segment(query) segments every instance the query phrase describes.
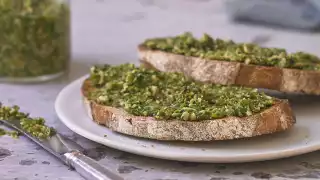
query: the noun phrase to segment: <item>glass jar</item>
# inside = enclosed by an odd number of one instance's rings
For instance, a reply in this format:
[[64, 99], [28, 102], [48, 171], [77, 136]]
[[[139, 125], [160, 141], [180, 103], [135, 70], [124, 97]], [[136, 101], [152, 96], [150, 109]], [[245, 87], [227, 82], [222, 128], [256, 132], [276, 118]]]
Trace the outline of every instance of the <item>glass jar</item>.
[[70, 59], [70, 9], [68, 0], [0, 0], [0, 82], [40, 82], [50, 80], [61, 76], [68, 71]]

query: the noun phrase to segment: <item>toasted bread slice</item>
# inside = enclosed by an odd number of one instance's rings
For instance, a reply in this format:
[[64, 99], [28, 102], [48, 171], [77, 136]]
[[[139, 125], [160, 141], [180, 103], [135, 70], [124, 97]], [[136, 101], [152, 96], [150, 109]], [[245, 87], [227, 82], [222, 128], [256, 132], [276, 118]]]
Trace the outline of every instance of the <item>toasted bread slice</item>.
[[180, 55], [157, 50], [152, 50], [142, 45], [138, 45], [138, 53], [141, 63], [147, 67], [166, 72], [181, 72], [188, 76], [189, 76], [198, 81], [226, 85], [239, 85], [248, 87], [269, 89], [289, 93], [301, 93], [313, 95], [320, 95], [320, 71], [305, 70], [291, 69], [275, 67], [252, 65], [250, 65], [238, 62], [233, 62], [217, 60], [211, 60], [188, 56]]
[[88, 93], [94, 89], [89, 79], [88, 79], [83, 82], [81, 91], [82, 91], [84, 105], [88, 114], [93, 121], [114, 131], [128, 135], [139, 137], [159, 140], [182, 141], [202, 141], [227, 140], [252, 137], [261, 135], [274, 133], [290, 129], [296, 122], [295, 117], [287, 100], [277, 100], [273, 106], [265, 110], [260, 113], [245, 117], [229, 117], [212, 120], [193, 121], [173, 120], [157, 120], [152, 117], [134, 116], [129, 114], [122, 109], [112, 107], [99, 104], [94, 101], [88, 100]]

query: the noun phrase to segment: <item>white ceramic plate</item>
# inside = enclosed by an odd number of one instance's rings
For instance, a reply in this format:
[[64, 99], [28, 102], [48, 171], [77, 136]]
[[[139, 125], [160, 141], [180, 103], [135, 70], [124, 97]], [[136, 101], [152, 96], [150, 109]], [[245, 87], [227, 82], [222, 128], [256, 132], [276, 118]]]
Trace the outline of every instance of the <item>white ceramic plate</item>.
[[301, 154], [318, 150], [320, 149], [320, 97], [316, 97], [296, 96], [299, 98], [293, 100], [293, 107], [297, 117], [297, 123], [294, 129], [287, 132], [253, 138], [245, 140], [240, 140], [213, 142], [197, 143], [167, 142], [143, 139], [124, 135], [113, 132], [102, 126], [95, 124], [89, 117], [84, 110], [82, 102], [80, 88], [83, 81], [87, 76], [85, 76], [75, 81], [63, 89], [59, 94], [56, 100], [55, 107], [57, 114], [63, 123], [74, 132], [91, 140], [119, 150], [150, 157], [182, 161], [199, 162], [213, 162], [218, 163], [245, 162], [267, 160], [282, 158]]

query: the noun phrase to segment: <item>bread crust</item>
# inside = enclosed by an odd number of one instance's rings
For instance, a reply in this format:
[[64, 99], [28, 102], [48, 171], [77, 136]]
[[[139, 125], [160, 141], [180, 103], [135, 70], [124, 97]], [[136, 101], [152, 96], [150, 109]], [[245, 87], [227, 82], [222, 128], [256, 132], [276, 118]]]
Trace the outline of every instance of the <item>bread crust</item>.
[[229, 117], [213, 120], [193, 121], [171, 120], [156, 120], [152, 117], [134, 116], [127, 113], [121, 109], [99, 104], [93, 101], [88, 100], [87, 95], [93, 88], [89, 80], [87, 78], [84, 82], [81, 89], [83, 97], [84, 106], [91, 119], [98, 124], [105, 126], [113, 131], [133, 136], [151, 139], [171, 141], [204, 141], [227, 140], [252, 137], [266, 134], [270, 134], [287, 130], [294, 126], [296, 119], [287, 100], [277, 100], [274, 106], [261, 112], [261, 113], [246, 117]]
[[170, 72], [181, 72], [193, 78], [198, 81], [205, 82], [227, 85], [233, 84], [236, 85], [241, 85], [249, 87], [270, 89], [288, 93], [300, 93], [314, 95], [320, 95], [320, 71], [312, 71], [265, 66], [249, 65], [243, 63], [237, 62], [221, 61], [204, 59], [196, 57], [191, 57], [155, 50], [151, 50], [142, 45], [138, 45], [138, 55], [141, 62], [144, 65], [161, 71]]

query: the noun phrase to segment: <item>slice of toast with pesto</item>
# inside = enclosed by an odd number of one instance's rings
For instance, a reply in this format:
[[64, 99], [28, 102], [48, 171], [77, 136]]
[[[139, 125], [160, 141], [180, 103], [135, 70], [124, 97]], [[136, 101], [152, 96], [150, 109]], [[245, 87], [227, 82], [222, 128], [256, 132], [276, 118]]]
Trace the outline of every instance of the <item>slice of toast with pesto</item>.
[[271, 97], [253, 88], [208, 84], [195, 81], [186, 76], [181, 73], [176, 73], [164, 72], [135, 66], [131, 64], [123, 64], [115, 66], [106, 65], [99, 67], [96, 66], [91, 69], [90, 76], [84, 81], [81, 89], [85, 106], [89, 116], [97, 123], [105, 126], [113, 131], [133, 136], [152, 139], [176, 141], [202, 141], [225, 140], [254, 137], [265, 134], [270, 134], [287, 130], [294, 126], [295, 122], [295, 117], [287, 100], [282, 100]]
[[289, 93], [300, 93], [314, 95], [320, 95], [320, 59], [314, 55], [302, 52], [290, 53], [283, 49], [261, 47], [257, 45], [248, 43], [236, 43], [230, 40], [214, 39], [205, 33], [202, 38], [197, 39], [190, 33], [185, 33], [174, 37], [154, 38], [146, 40], [138, 46], [138, 52], [141, 63], [147, 66], [161, 71], [172, 72], [181, 72], [199, 81], [225, 85], [239, 85], [248, 87], [269, 89]]

